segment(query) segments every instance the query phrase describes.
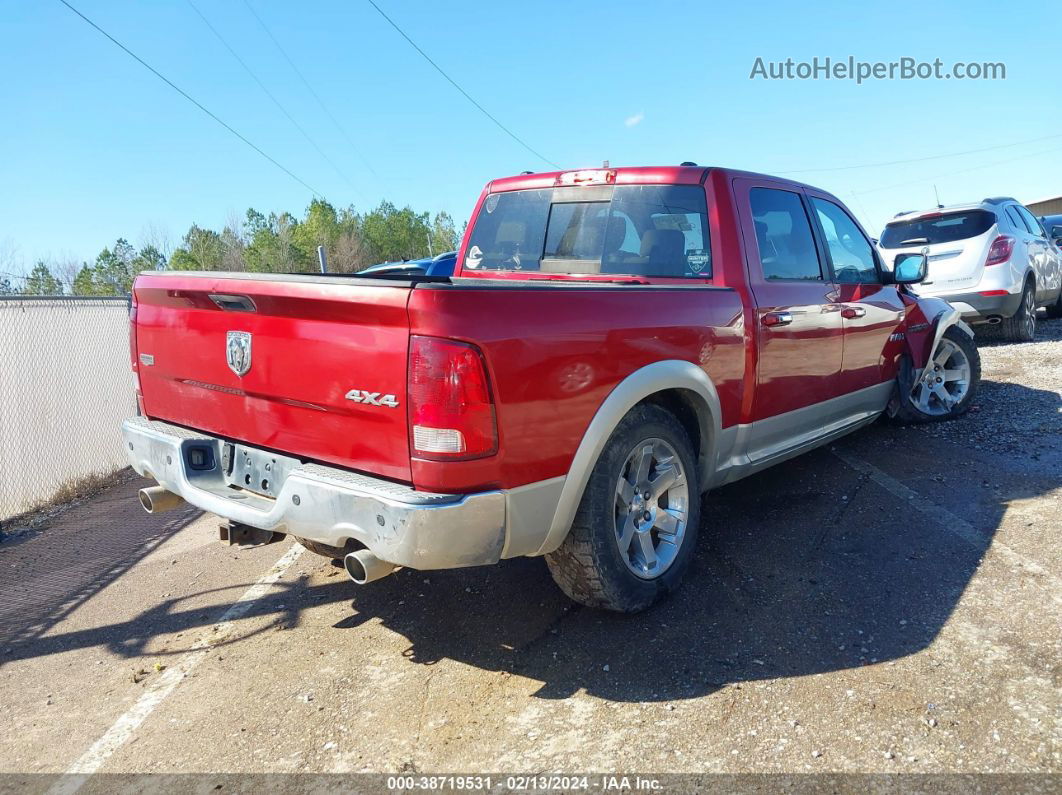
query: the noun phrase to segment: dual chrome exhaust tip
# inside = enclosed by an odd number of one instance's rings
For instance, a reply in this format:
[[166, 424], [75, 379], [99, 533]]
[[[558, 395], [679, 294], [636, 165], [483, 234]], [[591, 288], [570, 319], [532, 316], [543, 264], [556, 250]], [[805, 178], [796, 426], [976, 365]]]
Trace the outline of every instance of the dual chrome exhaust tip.
[[148, 514], [159, 514], [177, 508], [184, 504], [183, 498], [160, 486], [139, 489], [138, 495], [141, 505]]
[[362, 585], [382, 579], [395, 571], [398, 567], [391, 563], [378, 559], [369, 549], [362, 549], [347, 554], [344, 558], [344, 567], [351, 580], [357, 584]]

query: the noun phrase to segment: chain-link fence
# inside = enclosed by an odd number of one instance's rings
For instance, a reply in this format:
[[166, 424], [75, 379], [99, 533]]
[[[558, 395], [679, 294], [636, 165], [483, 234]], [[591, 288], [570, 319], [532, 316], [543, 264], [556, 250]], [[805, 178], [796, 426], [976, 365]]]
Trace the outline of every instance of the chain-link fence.
[[128, 310], [125, 298], [0, 297], [0, 519], [31, 509], [69, 490], [88, 477], [110, 473], [126, 465], [120, 434], [120, 421], [136, 412], [133, 381], [128, 352]]

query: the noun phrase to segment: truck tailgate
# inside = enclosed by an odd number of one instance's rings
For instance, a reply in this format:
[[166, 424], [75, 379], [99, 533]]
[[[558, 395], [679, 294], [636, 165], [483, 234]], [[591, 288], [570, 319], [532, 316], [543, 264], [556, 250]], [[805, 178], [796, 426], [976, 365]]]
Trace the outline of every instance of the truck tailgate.
[[[136, 317], [135, 341], [144, 411], [150, 418], [165, 420], [233, 440], [404, 481], [411, 480], [405, 400], [409, 326], [406, 306], [411, 286], [407, 283], [316, 276], [185, 274], [142, 274], [135, 283]], [[360, 403], [346, 396], [354, 389], [379, 396]]]

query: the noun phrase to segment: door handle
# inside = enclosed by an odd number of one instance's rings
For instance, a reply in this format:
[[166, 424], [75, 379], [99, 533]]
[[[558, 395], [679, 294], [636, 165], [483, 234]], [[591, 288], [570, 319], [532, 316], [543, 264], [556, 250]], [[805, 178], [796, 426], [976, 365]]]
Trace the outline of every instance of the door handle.
[[775, 327], [788, 325], [792, 323], [793, 318], [791, 312], [768, 312], [762, 316], [762, 324], [768, 327]]
[[841, 316], [846, 319], [863, 318], [866, 314], [866, 310], [862, 307], [858, 307], [845, 306], [841, 312]]

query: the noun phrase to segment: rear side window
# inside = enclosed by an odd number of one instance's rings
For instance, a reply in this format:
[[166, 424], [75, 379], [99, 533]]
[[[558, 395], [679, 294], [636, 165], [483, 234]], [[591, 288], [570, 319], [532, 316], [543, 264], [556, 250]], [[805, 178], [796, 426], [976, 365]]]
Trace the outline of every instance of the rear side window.
[[476, 220], [463, 266], [476, 270], [516, 270], [574, 274], [608, 274], [665, 277], [708, 278], [712, 273], [705, 193], [701, 186], [593, 186], [515, 191], [488, 195]]
[[879, 242], [882, 248], [900, 248], [910, 246], [946, 243], [977, 237], [988, 231], [996, 221], [995, 214], [985, 210], [976, 209], [957, 213], [947, 213], [909, 220], [890, 223], [885, 227]]
[[869, 242], [849, 215], [839, 206], [829, 201], [817, 198], [812, 199], [829, 250], [835, 281], [840, 283], [867, 284], [880, 282], [872, 248]]
[[749, 193], [751, 210], [756, 234], [763, 275], [766, 280], [822, 280], [823, 276], [808, 217], [800, 196], [794, 192], [776, 189], [752, 188]]
[[1005, 210], [1016, 230], [1021, 231], [1031, 231], [1029, 227], [1020, 214], [1016, 206], [1012, 205], [1007, 205]]
[[1018, 205], [1016, 208], [1018, 212], [1024, 220], [1031, 233], [1036, 237], [1044, 236], [1044, 231], [1039, 221], [1023, 206]]

